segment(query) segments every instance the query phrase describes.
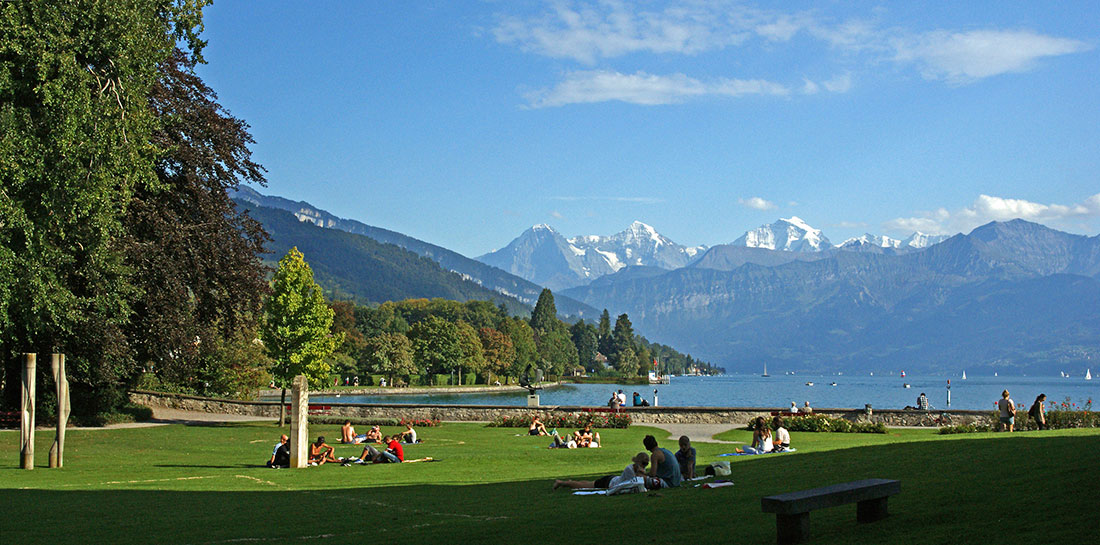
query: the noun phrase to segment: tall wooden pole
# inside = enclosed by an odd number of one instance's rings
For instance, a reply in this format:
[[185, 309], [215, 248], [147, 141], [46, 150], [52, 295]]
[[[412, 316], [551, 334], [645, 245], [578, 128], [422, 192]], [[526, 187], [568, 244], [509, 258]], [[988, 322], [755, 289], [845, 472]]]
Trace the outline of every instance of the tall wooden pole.
[[49, 468], [63, 468], [63, 459], [65, 432], [70, 411], [69, 387], [65, 370], [65, 354], [52, 354], [51, 367], [56, 386], [58, 407], [57, 416], [57, 424], [55, 440], [49, 454]]
[[308, 420], [308, 383], [305, 375], [298, 375], [293, 379], [292, 392], [292, 400], [290, 440], [290, 468], [302, 468], [307, 467], [309, 459]]
[[35, 401], [36, 353], [24, 353], [25, 361], [22, 377], [21, 424], [21, 469], [32, 470], [34, 466]]

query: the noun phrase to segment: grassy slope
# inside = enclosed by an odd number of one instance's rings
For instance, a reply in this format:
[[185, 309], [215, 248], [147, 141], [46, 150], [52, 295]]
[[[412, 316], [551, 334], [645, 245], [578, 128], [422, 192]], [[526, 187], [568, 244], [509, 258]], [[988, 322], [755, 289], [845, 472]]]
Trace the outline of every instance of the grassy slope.
[[[1100, 430], [938, 436], [929, 430], [901, 430], [888, 435], [794, 434], [797, 453], [772, 456], [717, 458], [732, 445], [696, 443], [701, 464], [720, 459], [732, 460], [734, 487], [711, 490], [687, 488], [652, 495], [577, 497], [549, 488], [553, 477], [592, 477], [621, 470], [652, 428], [602, 431], [606, 448], [568, 451], [546, 450], [547, 440], [514, 435], [522, 431], [456, 423], [420, 431], [426, 442], [406, 448], [408, 458], [431, 456], [443, 461], [432, 463], [274, 470], [255, 466], [268, 456], [278, 430], [272, 424], [254, 424], [203, 427], [179, 425], [140, 429], [73, 431], [67, 435], [66, 467], [61, 471], [44, 469], [53, 433], [39, 429], [37, 445], [39, 467], [32, 471], [17, 470], [19, 433], [0, 431], [0, 459], [10, 462], [0, 469], [0, 533], [5, 543], [283, 543], [359, 543], [381, 539], [412, 543], [445, 543], [496, 538], [507, 543], [562, 541], [573, 543], [618, 542], [641, 543], [774, 543], [774, 516], [760, 512], [760, 496], [868, 477], [900, 478], [904, 492], [891, 500], [888, 520], [856, 527], [853, 505], [812, 513], [813, 543], [911, 543], [998, 542], [1080, 541], [1100, 528], [1094, 495], [1100, 472]], [[338, 438], [338, 426], [313, 426], [312, 432]], [[746, 441], [749, 432], [730, 431], [723, 438]], [[337, 446], [338, 456], [359, 454], [355, 446]]]

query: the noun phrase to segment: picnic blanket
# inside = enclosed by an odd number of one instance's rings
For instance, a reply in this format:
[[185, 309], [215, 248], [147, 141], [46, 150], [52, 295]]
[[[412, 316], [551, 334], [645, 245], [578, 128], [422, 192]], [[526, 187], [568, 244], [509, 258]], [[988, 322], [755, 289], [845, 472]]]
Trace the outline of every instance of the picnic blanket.
[[[757, 455], [743, 452], [735, 452], [733, 453], [729, 453], [721, 454], [717, 455], [721, 457], [728, 456], [734, 456]], [[796, 448], [789, 448], [782, 451], [772, 451], [759, 454], [779, 454], [791, 452], [796, 452]]]

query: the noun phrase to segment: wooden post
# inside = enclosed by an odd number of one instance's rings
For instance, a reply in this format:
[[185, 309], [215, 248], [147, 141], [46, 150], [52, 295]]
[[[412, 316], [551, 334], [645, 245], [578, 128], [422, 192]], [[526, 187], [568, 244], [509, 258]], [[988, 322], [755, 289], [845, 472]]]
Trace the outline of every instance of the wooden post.
[[308, 416], [308, 384], [304, 375], [298, 375], [293, 379], [292, 388], [291, 428], [290, 433], [290, 468], [302, 468], [307, 467], [309, 459]]
[[63, 460], [64, 444], [67, 421], [70, 411], [69, 387], [65, 370], [65, 355], [54, 353], [51, 360], [51, 370], [56, 384], [58, 408], [55, 441], [49, 453], [49, 468], [63, 468]]
[[25, 353], [25, 364], [22, 376], [21, 427], [21, 469], [32, 470], [34, 466], [35, 403], [36, 353]]

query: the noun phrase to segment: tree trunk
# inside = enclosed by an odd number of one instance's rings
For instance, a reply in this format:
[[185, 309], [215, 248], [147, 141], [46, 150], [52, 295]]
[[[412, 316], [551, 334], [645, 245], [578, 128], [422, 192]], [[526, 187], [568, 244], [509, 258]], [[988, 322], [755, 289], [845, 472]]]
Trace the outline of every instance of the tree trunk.
[[281, 390], [280, 404], [279, 409], [279, 426], [281, 429], [285, 424], [286, 412], [285, 401], [286, 393], [286, 389], [284, 386]]

